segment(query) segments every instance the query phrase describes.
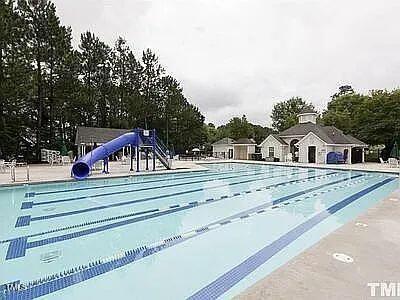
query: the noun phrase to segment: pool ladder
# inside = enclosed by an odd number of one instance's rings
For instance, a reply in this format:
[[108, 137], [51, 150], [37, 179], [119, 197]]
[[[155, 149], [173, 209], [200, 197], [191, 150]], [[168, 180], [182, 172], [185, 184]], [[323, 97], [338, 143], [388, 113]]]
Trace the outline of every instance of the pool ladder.
[[[10, 174], [11, 180], [12, 182], [16, 182], [16, 165], [14, 164], [10, 166]], [[30, 175], [29, 166], [30, 165], [26, 164], [26, 181], [30, 181]]]

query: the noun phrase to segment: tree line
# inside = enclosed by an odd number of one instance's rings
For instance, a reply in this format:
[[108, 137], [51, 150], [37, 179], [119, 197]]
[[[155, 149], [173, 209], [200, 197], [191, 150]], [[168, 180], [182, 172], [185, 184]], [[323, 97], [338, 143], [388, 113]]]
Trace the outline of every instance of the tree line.
[[38, 160], [41, 148], [69, 150], [74, 148], [74, 140], [77, 126], [109, 127], [116, 128], [155, 128], [164, 141], [168, 140], [169, 146], [179, 152], [204, 142], [207, 138], [203, 127], [204, 117], [196, 106], [190, 104], [184, 95], [180, 83], [166, 72], [155, 53], [149, 49], [144, 50], [140, 57], [136, 56], [126, 40], [119, 37], [111, 47], [90, 31], [81, 34], [78, 50], [72, 46], [72, 29], [60, 23], [54, 3], [44, 0], [0, 0], [0, 157], [14, 157], [21, 155], [30, 160]]

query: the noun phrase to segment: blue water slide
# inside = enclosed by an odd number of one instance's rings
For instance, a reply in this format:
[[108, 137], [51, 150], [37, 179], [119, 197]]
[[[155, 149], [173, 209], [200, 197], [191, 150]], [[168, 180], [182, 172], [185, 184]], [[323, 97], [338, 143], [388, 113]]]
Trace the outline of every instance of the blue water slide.
[[80, 180], [86, 178], [89, 174], [92, 167], [97, 161], [106, 159], [113, 153], [121, 149], [125, 146], [131, 145], [137, 147], [142, 144], [142, 140], [140, 136], [135, 132], [129, 132], [118, 137], [98, 147], [87, 154], [74, 163], [72, 170], [72, 174], [74, 178]]

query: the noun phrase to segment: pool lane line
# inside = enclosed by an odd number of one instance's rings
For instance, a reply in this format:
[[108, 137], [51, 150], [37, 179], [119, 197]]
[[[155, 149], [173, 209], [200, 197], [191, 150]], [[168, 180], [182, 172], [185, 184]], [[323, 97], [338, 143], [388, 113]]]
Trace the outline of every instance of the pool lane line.
[[[312, 173], [316, 173], [313, 171], [306, 171], [302, 172], [287, 174], [278, 174], [273, 176], [269, 176], [260, 178], [250, 179], [231, 183], [227, 183], [219, 185], [209, 187], [205, 187], [189, 190], [156, 196], [147, 197], [139, 199], [120, 202], [115, 202], [110, 204], [104, 205], [94, 206], [87, 208], [53, 214], [44, 215], [33, 217], [26, 215], [18, 217], [16, 223], [15, 227], [25, 226], [29, 225], [31, 221], [34, 221], [50, 219], [85, 213], [93, 211], [101, 210], [116, 207], [128, 205], [161, 199], [176, 196], [213, 189], [240, 184], [257, 181], [265, 180], [287, 176], [293, 176], [301, 174]], [[263, 173], [255, 175], [250, 175], [253, 176], [263, 175]]]
[[[152, 244], [135, 248], [131, 250], [123, 251], [103, 259], [99, 259], [90, 263], [69, 269], [40, 279], [21, 284], [19, 280], [17, 285], [5, 290], [5, 299], [32, 299], [52, 293], [109, 272], [161, 251], [207, 232], [228, 224], [245, 219], [250, 216], [264, 213], [266, 210], [259, 210], [254, 213], [243, 214], [242, 218], [231, 217], [230, 222], [222, 221], [204, 226], [192, 231], [177, 235], [171, 237]], [[312, 219], [327, 211], [328, 215], [324, 215], [324, 219], [372, 191], [395, 179], [393, 178], [389, 178], [352, 195], [337, 203], [308, 220], [297, 226], [296, 228], [302, 227]], [[320, 220], [319, 222], [312, 224], [312, 227], [296, 236], [286, 243], [283, 248], [316, 225], [324, 220]], [[283, 235], [285, 236], [294, 231], [294, 229]], [[272, 243], [280, 245], [276, 241]], [[192, 297], [197, 296], [196, 292]], [[210, 299], [206, 297], [200, 299]]]
[[[287, 181], [263, 187], [258, 187], [252, 190], [248, 190], [234, 193], [229, 195], [224, 195], [217, 198], [209, 198], [205, 200], [185, 203], [181, 204], [175, 204], [161, 208], [155, 208], [146, 210], [107, 218], [68, 226], [51, 230], [28, 235], [17, 237], [20, 238], [29, 238], [58, 232], [66, 230], [74, 229], [102, 223], [134, 216], [161, 211], [168, 211], [174, 208], [187, 206], [197, 204], [191, 207], [190, 208], [212, 203], [223, 200], [239, 196], [242, 196], [251, 193], [276, 188], [280, 186], [284, 186], [298, 182], [302, 182], [305, 180], [292, 180], [294, 181], [287, 182]], [[9, 240], [0, 241], [0, 244], [8, 242], [18, 238], [8, 239]], [[337, 173], [329, 175], [325, 175], [320, 179], [326, 179]]]
[[[26, 249], [34, 248], [58, 242], [72, 239], [77, 238], [88, 235], [123, 226], [130, 224], [157, 217], [181, 211], [192, 207], [179, 207], [166, 211], [162, 211], [125, 220], [79, 231], [58, 236], [47, 238], [41, 240], [37, 240], [32, 242], [27, 242], [24, 244], [25, 248], [24, 252], [20, 250], [16, 252], [24, 254]], [[355, 178], [363, 176], [361, 175], [354, 175], [356, 176], [349, 177], [332, 182], [327, 183], [319, 186], [307, 189], [303, 191], [298, 192], [294, 194], [282, 197], [275, 201], [269, 201], [249, 210], [255, 210], [255, 211], [263, 207], [276, 204], [294, 197], [317, 190], [324, 187], [349, 180]], [[16, 256], [15, 252], [13, 248], [14, 244], [11, 242], [7, 251], [6, 260], [16, 258], [21, 256]], [[321, 177], [326, 175], [313, 176], [316, 177]], [[196, 207], [196, 202], [191, 205]], [[332, 172], [333, 175], [335, 172]]]
[[[256, 173], [252, 171], [244, 171], [242, 172], [234, 172], [232, 176], [228, 176], [219, 178], [212, 177], [208, 179], [187, 182], [159, 185], [153, 186], [140, 188], [132, 190], [127, 190], [112, 192], [102, 193], [98, 194], [81, 196], [77, 197], [73, 197], [55, 200], [32, 202], [32, 206], [44, 205], [60, 203], [73, 201], [80, 200], [89, 199], [107, 196], [112, 196], [116, 195], [133, 193], [143, 191], [158, 189], [173, 187], [178, 186], [183, 186], [192, 184], [208, 182], [211, 181], [222, 180], [238, 178], [244, 176], [255, 176], [265, 174], [272, 174], [276, 172], [264, 171]], [[285, 170], [281, 170], [280, 174], [287, 171]], [[21, 209], [24, 209], [25, 205], [21, 205]], [[248, 174], [242, 174], [246, 172]]]
[[[216, 171], [206, 170], [205, 171], [189, 172], [191, 176], [184, 176], [167, 178], [146, 180], [143, 181], [127, 182], [117, 184], [105, 185], [100, 185], [84, 187], [59, 190], [52, 191], [36, 192], [29, 192], [25, 193], [25, 198], [34, 197], [38, 195], [43, 195], [61, 193], [71, 192], [83, 190], [89, 190], [103, 188], [109, 188], [132, 185], [141, 184], [160, 182], [172, 180], [178, 180], [209, 176], [216, 175], [220, 175], [234, 173], [238, 173], [255, 171], [259, 171], [261, 169], [253, 169], [249, 168], [248, 170], [233, 170], [220, 172]], [[276, 168], [268, 167], [267, 169], [276, 169], [283, 170], [283, 168]], [[167, 174], [156, 174], [153, 176], [162, 176]], [[174, 173], [177, 174], [184, 174], [183, 173]], [[108, 178], [104, 180], [109, 180]]]
[[362, 190], [338, 202], [326, 209], [320, 212], [294, 228], [273, 242], [269, 244], [245, 260], [241, 263], [219, 277], [215, 280], [192, 295], [188, 299], [192, 300], [203, 299], [216, 299], [222, 295], [244, 278], [266, 262], [279, 252], [297, 239], [305, 233], [309, 231], [330, 216], [362, 197], [373, 191], [394, 180], [394, 178], [388, 178]]

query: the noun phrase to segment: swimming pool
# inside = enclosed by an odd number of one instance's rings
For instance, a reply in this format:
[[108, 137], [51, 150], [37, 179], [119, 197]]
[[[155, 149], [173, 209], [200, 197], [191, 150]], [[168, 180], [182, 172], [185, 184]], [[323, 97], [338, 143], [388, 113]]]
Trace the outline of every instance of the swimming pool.
[[398, 185], [398, 177], [389, 174], [266, 165], [229, 163], [206, 164], [209, 170], [159, 175], [135, 176], [122, 178], [30, 185], [0, 189], [0, 289], [8, 299], [30, 299], [42, 296], [47, 299], [99, 299], [131, 297], [135, 299], [191, 299], [230, 298], [239, 293], [330, 233], [391, 193]]

